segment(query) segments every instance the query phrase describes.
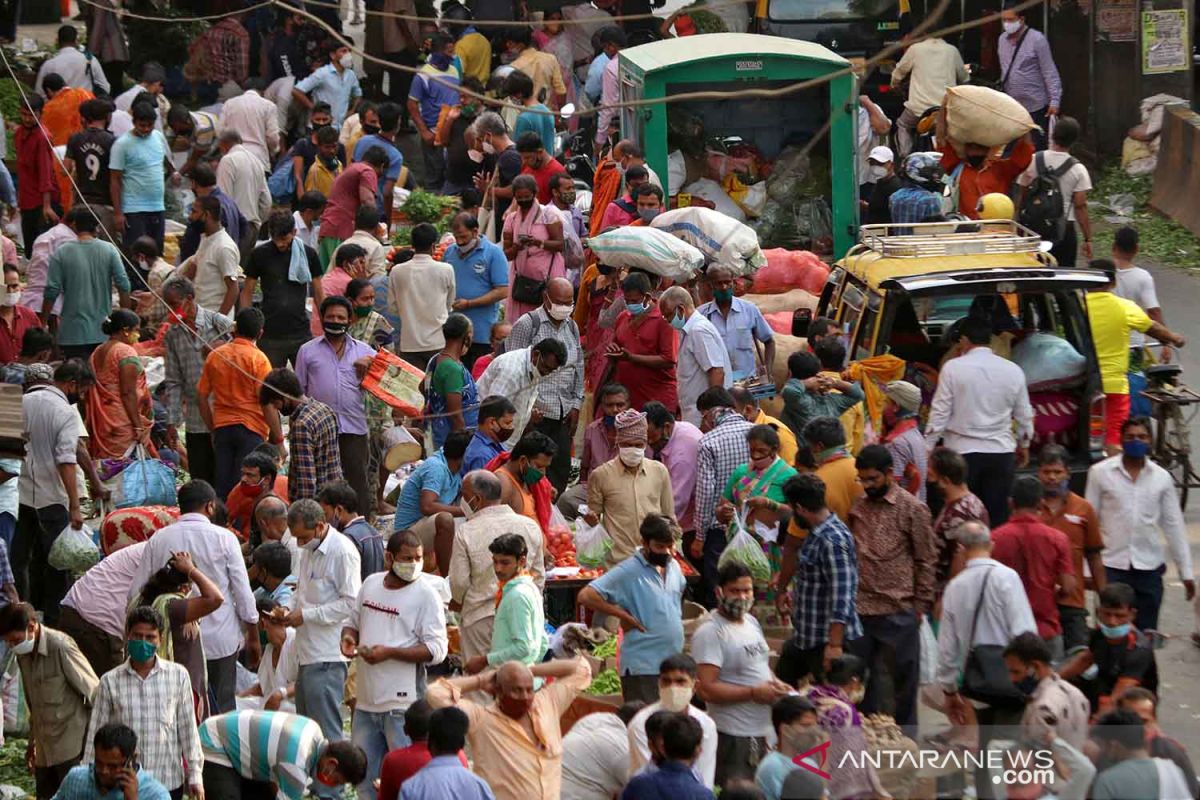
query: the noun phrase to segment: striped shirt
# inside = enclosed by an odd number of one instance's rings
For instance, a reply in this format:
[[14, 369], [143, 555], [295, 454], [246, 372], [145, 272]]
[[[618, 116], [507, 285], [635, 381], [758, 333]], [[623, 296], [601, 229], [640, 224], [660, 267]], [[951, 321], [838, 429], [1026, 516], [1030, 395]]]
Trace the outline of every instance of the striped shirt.
[[752, 426], [743, 416], [729, 409], [721, 410], [720, 421], [700, 438], [697, 457], [697, 474], [695, 486], [695, 524], [697, 534], [700, 538], [715, 524], [714, 517], [715, 507], [720, 493], [727, 484], [734, 471], [750, 459], [746, 436]]
[[302, 800], [325, 742], [319, 726], [309, 718], [290, 713], [243, 710], [207, 718], [200, 727], [200, 740], [205, 760], [233, 769], [245, 779], [278, 784], [278, 796], [290, 800]]

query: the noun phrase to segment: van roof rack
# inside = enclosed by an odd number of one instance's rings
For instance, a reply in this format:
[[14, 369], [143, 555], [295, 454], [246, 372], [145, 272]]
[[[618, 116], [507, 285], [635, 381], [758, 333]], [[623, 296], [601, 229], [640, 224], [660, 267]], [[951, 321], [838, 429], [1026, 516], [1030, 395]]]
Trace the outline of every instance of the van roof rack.
[[1012, 220], [952, 220], [954, 221], [901, 224], [868, 224], [860, 227], [860, 244], [882, 256], [891, 257], [924, 257], [983, 254], [1038, 253], [1042, 243], [1041, 238], [1030, 229]]

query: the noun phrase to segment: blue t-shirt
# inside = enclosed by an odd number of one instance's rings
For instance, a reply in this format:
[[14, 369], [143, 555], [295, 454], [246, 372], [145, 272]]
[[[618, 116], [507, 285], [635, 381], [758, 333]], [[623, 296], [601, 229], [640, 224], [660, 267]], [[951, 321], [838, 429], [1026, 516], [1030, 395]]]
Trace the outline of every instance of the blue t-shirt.
[[[456, 244], [449, 245], [442, 259], [453, 267], [455, 275], [456, 299], [474, 299], [482, 296], [499, 286], [508, 286], [508, 274], [509, 266], [502, 247], [480, 236], [478, 245], [464, 256]], [[498, 303], [466, 309], [462, 312], [469, 318], [472, 324], [475, 338], [480, 341], [487, 341], [490, 336], [492, 326], [498, 319]]]
[[154, 129], [147, 137], [140, 137], [131, 132], [124, 133], [112, 146], [109, 165], [111, 170], [122, 172], [122, 187], [121, 210], [125, 213], [164, 212], [165, 176], [164, 160], [168, 151], [166, 139], [160, 131]]
[[[122, 800], [125, 796], [123, 790], [115, 789], [102, 793], [96, 787], [93, 764], [74, 766], [66, 775], [55, 796], [61, 800]], [[170, 794], [166, 789], [151, 773], [139, 768], [137, 774], [139, 800], [169, 800]]]
[[439, 502], [448, 505], [453, 504], [460, 493], [461, 479], [457, 474], [451, 473], [442, 450], [438, 450], [415, 469], [403, 486], [394, 518], [394, 530], [405, 530], [425, 518], [420, 509], [420, 499], [422, 491], [432, 491], [437, 493]]
[[513, 141], [518, 142], [523, 134], [530, 132], [537, 133], [541, 139], [544, 149], [549, 153], [553, 153], [555, 149], [554, 144], [555, 131], [554, 116], [544, 104], [538, 103], [519, 114], [514, 127]]
[[628, 610], [646, 629], [645, 633], [633, 630], [626, 633], [622, 644], [620, 668], [623, 675], [657, 675], [663, 658], [682, 651], [684, 642], [681, 612], [682, 595], [687, 584], [677, 563], [670, 559], [664, 576], [646, 560], [643, 551], [639, 550], [590, 584], [604, 600]]
[[463, 466], [460, 471], [460, 475], [464, 476], [468, 473], [477, 469], [482, 469], [496, 456], [504, 451], [503, 444], [495, 441], [476, 430], [473, 436], [464, 456]]
[[458, 105], [460, 101], [458, 86], [460, 82], [460, 75], [452, 63], [446, 71], [441, 71], [426, 63], [414, 77], [408, 98], [418, 102], [422, 120], [431, 129], [436, 126], [443, 105], [451, 106]]
[[327, 64], [297, 83], [295, 88], [310, 96], [314, 102], [329, 102], [333, 126], [340, 127], [346, 117], [353, 98], [361, 97], [362, 93], [356, 73], [351, 69], [345, 69], [340, 74], [332, 64]]
[[[380, 147], [389, 155], [389, 165], [385, 176], [385, 180], [397, 181], [403, 164], [403, 155], [392, 142], [375, 134], [363, 136], [356, 144], [352, 158], [356, 162], [362, 161], [367, 151], [372, 147]], [[379, 181], [379, 187], [382, 192], [383, 181]]]

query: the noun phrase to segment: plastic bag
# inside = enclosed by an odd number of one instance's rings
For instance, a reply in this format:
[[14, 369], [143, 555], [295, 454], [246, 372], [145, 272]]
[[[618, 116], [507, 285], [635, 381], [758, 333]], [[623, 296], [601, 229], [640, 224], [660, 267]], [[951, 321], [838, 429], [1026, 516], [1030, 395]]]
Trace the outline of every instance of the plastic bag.
[[702, 198], [714, 204], [715, 210], [732, 218], [739, 222], [745, 222], [745, 213], [737, 203], [733, 201], [719, 183], [708, 178], [701, 178], [696, 181], [684, 187], [682, 191]]
[[770, 564], [760, 541], [747, 530], [743, 512], [735, 518], [736, 533], [728, 542], [718, 561], [718, 570], [731, 562], [740, 563], [748, 569], [756, 582], [767, 582], [772, 578]]
[[636, 267], [657, 275], [679, 282], [689, 281], [704, 264], [704, 256], [696, 247], [670, 234], [652, 227], [620, 227], [589, 238], [588, 245], [602, 263], [613, 266]]
[[1087, 359], [1075, 349], [1070, 342], [1054, 334], [1040, 332], [1029, 335], [1012, 349], [1012, 361], [1023, 369], [1027, 385], [1030, 391], [1044, 391], [1069, 385], [1083, 378], [1087, 369]]
[[589, 525], [581, 517], [577, 522], [575, 537], [576, 556], [581, 566], [592, 567], [601, 567], [605, 565], [612, 548], [612, 542], [602, 524]]
[[758, 238], [753, 229], [717, 211], [697, 206], [692, 206], [665, 212], [657, 216], [651, 223], [652, 228], [670, 233], [698, 249], [710, 265], [715, 264], [729, 268], [737, 275], [750, 274], [767, 263], [759, 247]]
[[176, 506], [175, 470], [159, 460], [147, 458], [145, 450], [139, 445], [134, 448], [133, 453], [135, 460], [126, 467], [108, 484], [112, 491], [112, 502], [116, 508], [125, 508], [141, 506]]
[[52, 568], [77, 574], [81, 574], [100, 561], [100, 553], [95, 541], [93, 531], [87, 526], [76, 529], [68, 525], [54, 541], [47, 556], [47, 561]]
[[754, 274], [753, 290], [757, 294], [781, 294], [798, 288], [819, 296], [829, 276], [829, 267], [814, 253], [807, 251], [798, 251], [779, 248], [772, 248], [761, 252], [767, 265]]
[[927, 616], [923, 615], [921, 621], [919, 630], [920, 644], [920, 685], [929, 685], [936, 682], [937, 664], [939, 654], [938, 643]]

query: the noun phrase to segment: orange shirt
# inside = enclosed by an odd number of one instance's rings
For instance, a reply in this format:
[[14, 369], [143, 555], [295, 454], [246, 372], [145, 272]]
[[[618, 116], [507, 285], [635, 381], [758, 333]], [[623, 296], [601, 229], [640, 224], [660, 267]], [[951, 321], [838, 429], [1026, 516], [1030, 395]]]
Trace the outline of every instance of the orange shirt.
[[[82, 130], [83, 126], [79, 110], [80, 104], [95, 97], [92, 93], [80, 88], [67, 87], [60, 91], [45, 104], [42, 115], [42, 122], [50, 136], [52, 145], [59, 146], [66, 145], [73, 134]], [[70, 209], [73, 196], [72, 184], [61, 163], [55, 158], [55, 175], [60, 187], [60, 201], [65, 212]]]
[[1085, 557], [1101, 551], [1104, 545], [1097, 514], [1090, 503], [1084, 498], [1071, 491], [1060, 513], [1055, 514], [1043, 503], [1039, 516], [1043, 522], [1066, 534], [1070, 542], [1073, 566], [1076, 577], [1075, 590], [1066, 598], [1059, 598], [1058, 605], [1086, 609], [1083, 568]]
[[270, 361], [255, 343], [236, 336], [232, 341], [214, 350], [205, 361], [197, 387], [198, 396], [212, 395], [213, 429], [241, 424], [266, 439], [269, 432], [259, 401], [259, 384], [271, 370]]
[[[978, 170], [967, 164], [963, 165], [959, 178], [959, 211], [969, 218], [978, 219], [978, 214], [976, 210], [979, 198], [988, 193], [1008, 194], [1013, 182], [1031, 163], [1034, 153], [1034, 146], [1028, 137], [1024, 137], [1013, 146], [1008, 158], [990, 159]], [[962, 160], [950, 144], [944, 144], [941, 149], [943, 169], [950, 175]]]
[[[262, 493], [252, 496], [246, 493], [244, 484], [240, 480], [230, 492], [225, 502], [230, 526], [237, 534], [242, 541], [248, 541], [251, 527], [251, 513], [255, 505], [262, 496]], [[277, 476], [271, 489], [271, 493], [282, 499], [285, 503], [288, 501], [286, 476]]]

